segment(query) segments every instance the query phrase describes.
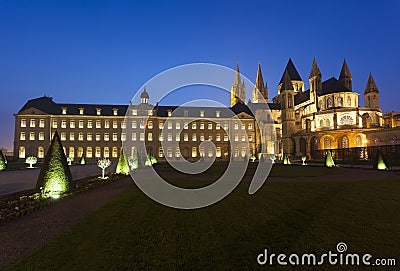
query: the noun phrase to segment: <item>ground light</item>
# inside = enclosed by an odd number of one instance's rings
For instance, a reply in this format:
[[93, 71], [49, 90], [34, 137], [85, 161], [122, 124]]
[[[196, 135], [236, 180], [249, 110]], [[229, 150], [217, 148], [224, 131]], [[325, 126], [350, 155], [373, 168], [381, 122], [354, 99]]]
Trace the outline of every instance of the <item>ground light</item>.
[[381, 154], [379, 154], [378, 157], [377, 164], [376, 168], [379, 170], [388, 170], [388, 168]]
[[285, 165], [290, 165], [291, 164], [290, 160], [288, 156], [288, 154], [284, 154], [283, 163]]
[[123, 148], [121, 148], [120, 154], [118, 162], [116, 169], [116, 173], [118, 174], [129, 175], [130, 169], [128, 164], [126, 160]]
[[40, 192], [42, 196], [47, 197], [57, 198], [61, 195], [75, 188], [75, 183], [72, 177], [63, 149], [59, 136], [57, 132], [55, 132], [54, 136], [49, 149], [46, 155], [37, 181], [36, 188]]
[[325, 166], [330, 167], [334, 167], [335, 165], [330, 149], [329, 151], [328, 149], [327, 154], [325, 162]]
[[302, 156], [301, 161], [302, 159], [302, 164], [303, 166], [308, 164], [305, 163], [307, 157], [306, 156]]

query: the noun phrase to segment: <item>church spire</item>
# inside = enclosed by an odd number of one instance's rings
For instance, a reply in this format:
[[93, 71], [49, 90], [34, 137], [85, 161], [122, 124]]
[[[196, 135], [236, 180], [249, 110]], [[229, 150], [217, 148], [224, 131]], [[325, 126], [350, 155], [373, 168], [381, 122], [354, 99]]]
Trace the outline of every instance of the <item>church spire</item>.
[[264, 82], [262, 74], [261, 69], [260, 63], [258, 63], [258, 67], [256, 79], [256, 86], [260, 92], [264, 87]]
[[236, 61], [236, 71], [235, 80], [235, 84], [239, 85], [237, 84], [241, 83], [240, 71], [239, 68], [238, 61]]
[[344, 60], [340, 74], [339, 79], [340, 80], [350, 78], [348, 79], [352, 79], [352, 76], [349, 68], [345, 59]]
[[316, 60], [315, 56], [312, 64], [312, 67], [310, 73], [309, 79], [310, 79], [317, 76], [321, 76], [321, 74], [320, 70], [316, 61]]
[[366, 87], [364, 92], [365, 94], [368, 93], [374, 92], [379, 93], [378, 87], [377, 86], [373, 78], [372, 73], [370, 73], [369, 76]]
[[238, 102], [246, 103], [245, 102], [246, 96], [246, 92], [245, 88], [244, 81], [241, 80], [240, 72], [238, 62], [236, 62], [236, 69], [235, 80], [232, 86], [231, 91], [231, 106], [233, 106]]
[[254, 87], [252, 99], [253, 103], [259, 103], [268, 102], [268, 88], [266, 83], [264, 87], [264, 82], [261, 69], [260, 62], [258, 64], [257, 76], [256, 77], [255, 87]]

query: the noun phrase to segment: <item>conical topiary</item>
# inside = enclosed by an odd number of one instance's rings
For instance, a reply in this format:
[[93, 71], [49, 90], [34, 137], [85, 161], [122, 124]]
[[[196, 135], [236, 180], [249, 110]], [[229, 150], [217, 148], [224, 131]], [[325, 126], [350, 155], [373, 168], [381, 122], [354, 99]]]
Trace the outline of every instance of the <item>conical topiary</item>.
[[291, 163], [290, 162], [290, 158], [289, 160], [288, 154], [285, 153], [283, 159], [283, 165], [290, 165]]
[[335, 165], [332, 155], [331, 151], [329, 150], [328, 149], [326, 158], [325, 162], [325, 166], [330, 167], [334, 167]]
[[3, 154], [2, 150], [0, 150], [0, 171], [5, 170], [7, 166], [7, 162], [5, 156]]
[[81, 165], [85, 165], [86, 163], [84, 155], [82, 153], [81, 159], [80, 157], [79, 164]]
[[374, 164], [374, 169], [383, 170], [387, 170], [389, 169], [387, 164], [383, 157], [383, 156], [380, 152], [377, 154], [377, 158]]
[[123, 148], [121, 148], [119, 159], [116, 169], [116, 173], [118, 174], [129, 175], [130, 169], [128, 164], [126, 160]]
[[70, 169], [67, 163], [66, 157], [64, 153], [61, 141], [57, 132], [55, 132], [54, 136], [49, 149], [45, 156], [44, 160], [38, 179], [36, 186], [37, 191], [41, 192], [42, 196], [48, 196], [56, 198], [65, 193], [75, 188], [75, 182], [72, 177]]

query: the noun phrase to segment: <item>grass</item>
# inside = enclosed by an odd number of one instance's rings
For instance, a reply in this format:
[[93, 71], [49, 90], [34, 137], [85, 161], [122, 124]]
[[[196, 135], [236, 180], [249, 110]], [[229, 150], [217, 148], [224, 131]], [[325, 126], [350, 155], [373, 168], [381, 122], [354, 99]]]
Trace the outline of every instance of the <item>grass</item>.
[[[337, 242], [346, 242], [349, 253], [370, 253], [374, 257], [396, 258], [400, 251], [400, 199], [400, 178], [367, 181], [315, 182], [294, 181], [290, 182], [268, 182], [254, 195], [247, 195], [248, 182], [243, 182], [226, 198], [220, 202], [209, 207], [197, 210], [176, 210], [159, 205], [148, 198], [135, 186], [75, 225], [46, 245], [29, 256], [13, 265], [8, 270], [360, 270], [360, 267], [339, 266], [301, 267], [257, 266], [256, 257], [266, 248], [271, 253], [326, 253], [330, 250], [335, 251]], [[273, 173], [278, 175], [284, 172], [299, 170], [306, 172], [302, 167], [276, 167]], [[184, 185], [191, 180], [182, 176], [172, 179], [177, 184]], [[211, 180], [216, 173], [223, 171], [223, 166], [207, 173]], [[170, 168], [162, 167], [158, 171], [171, 172]], [[322, 179], [326, 172], [322, 170], [317, 172]], [[396, 270], [386, 267], [377, 270]]]

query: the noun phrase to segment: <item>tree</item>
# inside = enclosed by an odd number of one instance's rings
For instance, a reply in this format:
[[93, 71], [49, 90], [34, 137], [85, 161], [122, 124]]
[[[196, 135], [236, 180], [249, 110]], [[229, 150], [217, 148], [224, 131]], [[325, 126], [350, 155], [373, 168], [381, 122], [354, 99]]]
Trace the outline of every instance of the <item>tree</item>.
[[68, 166], [69, 165], [71, 165], [74, 159], [73, 157], [67, 157]]
[[79, 164], [81, 165], [85, 165], [86, 163], [84, 155], [82, 153], [81, 159], [80, 157]]
[[285, 153], [283, 159], [283, 165], [290, 165], [291, 164], [290, 160], [288, 156], [289, 155]]
[[0, 150], [0, 171], [5, 170], [7, 166], [7, 161], [4, 155], [3, 154], [2, 150]]
[[270, 159], [272, 162], [272, 164], [274, 164], [276, 159], [276, 157], [273, 153], [270, 157]]
[[326, 158], [325, 162], [325, 166], [330, 167], [334, 167], [335, 165], [332, 155], [331, 151], [329, 150], [328, 149]]
[[157, 159], [153, 156], [152, 157], [149, 153], [145, 162], [145, 166], [152, 166], [152, 165], [157, 163]]
[[139, 166], [138, 161], [139, 163], [138, 158], [136, 152], [133, 156], [129, 156], [127, 159], [128, 164], [130, 168], [130, 170], [134, 170], [138, 169]]
[[61, 141], [57, 132], [55, 132], [54, 136], [49, 149], [46, 154], [38, 179], [36, 186], [36, 190], [40, 192], [43, 196], [57, 198], [61, 195], [75, 188], [75, 182], [72, 177], [70, 169], [67, 163], [66, 157], [64, 153]]
[[121, 148], [119, 159], [116, 169], [116, 173], [118, 174], [129, 175], [130, 169], [128, 164], [126, 160], [123, 148]]
[[109, 159], [105, 158], [101, 159], [99, 159], [98, 162], [98, 168], [99, 166], [102, 170], [102, 179], [105, 179], [105, 169], [109, 167], [111, 165], [111, 161]]
[[374, 169], [381, 170], [387, 170], [389, 169], [385, 160], [383, 157], [383, 155], [379, 152], [378, 151], [377, 158], [375, 160], [374, 165]]
[[33, 165], [37, 163], [37, 158], [33, 156], [29, 156], [28, 158], [27, 156], [25, 163], [28, 164], [29, 164], [29, 168], [33, 168]]

